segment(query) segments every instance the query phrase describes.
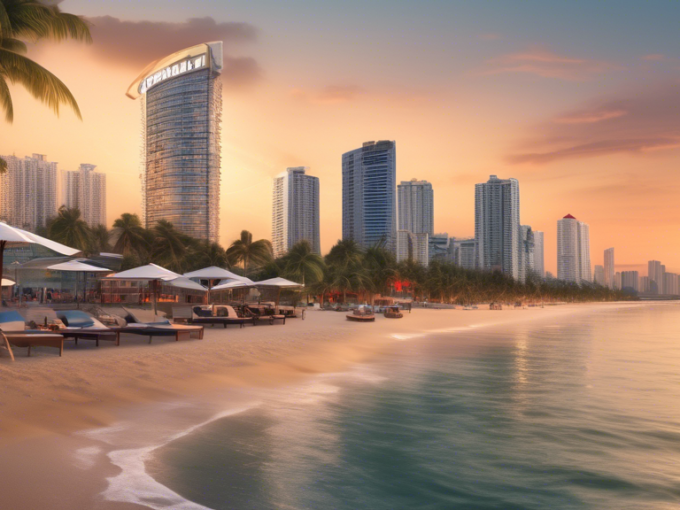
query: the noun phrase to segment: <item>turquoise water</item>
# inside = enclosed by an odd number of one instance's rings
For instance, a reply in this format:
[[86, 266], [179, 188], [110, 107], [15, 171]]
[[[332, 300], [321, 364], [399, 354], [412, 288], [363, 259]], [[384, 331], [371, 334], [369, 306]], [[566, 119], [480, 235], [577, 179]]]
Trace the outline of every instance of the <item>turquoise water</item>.
[[400, 343], [383, 359], [350, 373], [322, 377], [308, 385], [269, 399], [249, 411], [213, 422], [161, 448], [146, 468], [154, 478], [188, 500], [212, 509], [505, 509], [680, 509], [680, 305], [650, 305], [584, 314], [554, 322], [476, 331], [472, 334], [443, 334]]

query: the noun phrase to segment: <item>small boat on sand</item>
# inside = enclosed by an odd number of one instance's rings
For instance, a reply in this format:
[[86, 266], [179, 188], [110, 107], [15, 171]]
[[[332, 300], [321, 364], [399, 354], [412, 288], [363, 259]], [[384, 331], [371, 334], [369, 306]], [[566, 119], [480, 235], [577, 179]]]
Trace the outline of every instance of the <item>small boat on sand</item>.
[[375, 315], [372, 310], [368, 307], [363, 306], [354, 310], [346, 316], [348, 320], [358, 322], [370, 322], [375, 321]]
[[386, 306], [384, 310], [384, 316], [387, 318], [394, 319], [403, 318], [403, 313], [401, 313], [400, 308], [400, 307], [396, 305], [391, 305], [393, 306]]

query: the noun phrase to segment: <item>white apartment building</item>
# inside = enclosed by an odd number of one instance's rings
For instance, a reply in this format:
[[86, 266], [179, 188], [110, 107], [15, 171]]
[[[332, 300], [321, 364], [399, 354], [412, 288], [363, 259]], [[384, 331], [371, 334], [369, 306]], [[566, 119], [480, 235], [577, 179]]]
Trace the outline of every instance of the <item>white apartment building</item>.
[[679, 283], [679, 279], [678, 274], [666, 272], [665, 275], [664, 286], [664, 290], [665, 294], [670, 295], [676, 295], [674, 296], [680, 295]]
[[429, 233], [413, 233], [407, 230], [397, 230], [397, 262], [412, 260], [426, 267], [429, 265]]
[[653, 260], [648, 262], [648, 269], [649, 287], [648, 292], [655, 294], [664, 294], [665, 266], [662, 265], [660, 261]]
[[590, 258], [589, 233], [589, 226], [569, 214], [557, 222], [557, 261], [558, 279], [579, 284], [592, 281]]
[[537, 275], [541, 278], [545, 278], [544, 246], [544, 232], [540, 231], [533, 231], [534, 239], [534, 270]]
[[515, 179], [500, 179], [495, 175], [491, 175], [487, 183], [475, 184], [475, 237], [477, 241], [477, 268], [484, 270], [499, 270], [517, 279], [521, 277], [520, 269], [522, 254], [522, 241], [520, 220], [519, 182]]
[[450, 247], [451, 251], [450, 259], [457, 265], [465, 269], [472, 270], [476, 269], [477, 257], [477, 244], [475, 238], [452, 238]]
[[615, 252], [614, 248], [610, 248], [604, 251], [604, 286], [605, 286], [611, 289], [615, 288]]
[[398, 230], [407, 230], [414, 233], [420, 233], [427, 232], [431, 237], [434, 233], [434, 222], [433, 189], [430, 182], [413, 179], [410, 181], [403, 181], [397, 186], [398, 202]]
[[605, 285], [605, 270], [603, 265], [595, 265], [594, 268], [594, 283], [598, 285], [603, 286]]
[[292, 246], [304, 239], [309, 242], [314, 253], [320, 254], [319, 185], [319, 178], [306, 174], [308, 167], [291, 167], [274, 178], [273, 191], [272, 242], [275, 257], [279, 257], [285, 254]]
[[33, 154], [22, 159], [12, 156], [1, 156], [7, 163], [8, 167], [6, 172], [0, 176], [0, 220], [4, 221], [13, 226], [35, 232], [37, 228], [46, 226], [47, 220], [57, 215], [57, 162], [48, 162], [45, 155]]
[[82, 219], [91, 227], [99, 225], [108, 226], [106, 214], [106, 174], [95, 172], [96, 166], [89, 164], [81, 164], [77, 171], [61, 171], [62, 180], [61, 203], [69, 208], [78, 208], [81, 212]]

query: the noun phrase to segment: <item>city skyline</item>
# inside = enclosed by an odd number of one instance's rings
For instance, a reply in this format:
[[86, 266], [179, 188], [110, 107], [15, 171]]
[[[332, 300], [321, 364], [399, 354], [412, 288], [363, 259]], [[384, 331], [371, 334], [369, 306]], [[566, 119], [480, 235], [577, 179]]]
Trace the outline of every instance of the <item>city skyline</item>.
[[[368, 139], [395, 139], [401, 144], [397, 180], [419, 177], [434, 183], [440, 199], [435, 207], [436, 228], [456, 237], [472, 236], [474, 221], [469, 187], [492, 173], [511, 175], [522, 181], [524, 222], [545, 233], [546, 271], [556, 272], [555, 220], [566, 209], [591, 224], [593, 263], [599, 263], [604, 249], [616, 245], [618, 269], [646, 271], [646, 259], [663, 259], [671, 271], [680, 271], [680, 240], [666, 234], [678, 228], [680, 218], [671, 198], [676, 191], [672, 178], [677, 154], [665, 133], [672, 110], [664, 116], [664, 104], [672, 104], [674, 32], [668, 22], [678, 8], [667, 6], [641, 12], [624, 3], [614, 15], [602, 6], [589, 6], [587, 19], [557, 5], [499, 6], [493, 14], [476, 5], [428, 3], [428, 9], [414, 9], [401, 3], [395, 8], [419, 26], [431, 26], [419, 49], [439, 47], [450, 57], [446, 69], [402, 45], [381, 15], [380, 2], [361, 12], [386, 36], [384, 43], [364, 55], [347, 50], [350, 40], [362, 41], [370, 35], [357, 28], [351, 36], [333, 28], [332, 20], [358, 12], [352, 1], [342, 11], [321, 5], [314, 12], [324, 36], [312, 49], [305, 38], [289, 29], [303, 22], [274, 4], [266, 11], [235, 1], [228, 8], [200, 1], [186, 7], [149, 2], [133, 5], [65, 0], [62, 7], [94, 18], [94, 46], [33, 47], [28, 53], [61, 77], [77, 96], [85, 119], [82, 123], [67, 111], [58, 120], [21, 90], [12, 87], [17, 113], [14, 125], [3, 129], [2, 154], [48, 154], [64, 168], [76, 168], [81, 161], [95, 161], [110, 180], [109, 220], [125, 212], [139, 212], [139, 107], [119, 94], [147, 62], [202, 40], [225, 39], [229, 70], [225, 96], [232, 117], [222, 136], [224, 152], [221, 215], [231, 221], [219, 230], [223, 244], [247, 227], [257, 237], [268, 237], [271, 221], [269, 208], [254, 210], [247, 205], [267, 200], [270, 179], [286, 166], [311, 165], [326, 184], [322, 193], [322, 253], [340, 238], [339, 153]], [[579, 141], [589, 136], [596, 145], [546, 153], [547, 139], [537, 135], [543, 131]], [[619, 28], [646, 21], [644, 35], [620, 45]], [[567, 36], [557, 18], [583, 28], [579, 41]], [[399, 51], [402, 64], [389, 68], [375, 57], [384, 51], [388, 57]], [[153, 43], [141, 48], [139, 21], [154, 33]], [[336, 50], [327, 64], [321, 56], [331, 43]], [[160, 22], [176, 22], [177, 40], [167, 37], [171, 27]], [[629, 142], [643, 138], [656, 146], [634, 147]], [[455, 30], [435, 23], [436, 18], [452, 20]], [[187, 18], [213, 17], [191, 24]], [[467, 48], [465, 56], [455, 50], [457, 44]], [[129, 41], [111, 34], [130, 33]]]

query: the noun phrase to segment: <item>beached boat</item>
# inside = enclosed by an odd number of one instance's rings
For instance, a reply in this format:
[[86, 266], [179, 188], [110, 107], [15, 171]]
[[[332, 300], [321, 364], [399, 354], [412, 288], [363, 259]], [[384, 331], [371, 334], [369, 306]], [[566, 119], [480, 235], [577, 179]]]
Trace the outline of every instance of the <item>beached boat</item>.
[[399, 306], [386, 306], [384, 310], [384, 316], [387, 318], [395, 319], [399, 318], [403, 318], [403, 313], [401, 313]]
[[347, 320], [359, 322], [370, 322], [375, 321], [375, 315], [371, 309], [367, 307], [360, 307], [347, 314]]

